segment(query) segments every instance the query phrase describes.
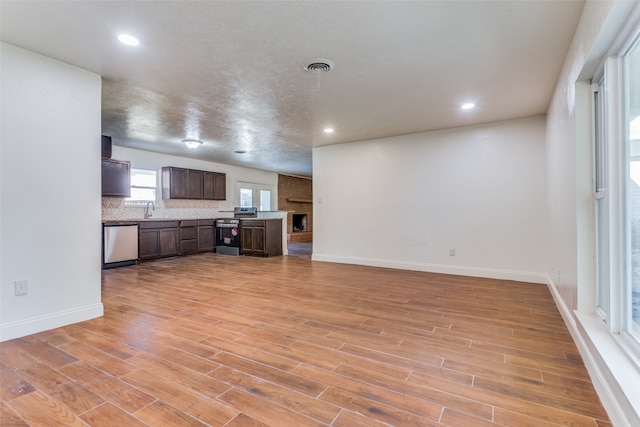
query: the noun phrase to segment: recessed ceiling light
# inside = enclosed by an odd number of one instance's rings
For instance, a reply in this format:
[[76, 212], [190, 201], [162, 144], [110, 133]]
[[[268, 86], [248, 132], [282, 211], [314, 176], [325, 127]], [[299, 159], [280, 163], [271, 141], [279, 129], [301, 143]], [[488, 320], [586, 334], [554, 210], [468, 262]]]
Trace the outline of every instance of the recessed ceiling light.
[[118, 36], [118, 40], [124, 44], [131, 46], [136, 46], [139, 44], [139, 40], [135, 37], [127, 34], [122, 34]]
[[201, 140], [193, 139], [183, 139], [182, 142], [189, 148], [196, 148], [200, 146], [203, 142]]
[[242, 150], [235, 150], [234, 153], [239, 154], [244, 154], [248, 151]]
[[333, 133], [334, 131], [334, 129], [332, 128], [325, 128], [324, 131], [326, 133]]
[[466, 104], [462, 104], [460, 108], [464, 110], [474, 109], [475, 105], [474, 103], [464, 103]]

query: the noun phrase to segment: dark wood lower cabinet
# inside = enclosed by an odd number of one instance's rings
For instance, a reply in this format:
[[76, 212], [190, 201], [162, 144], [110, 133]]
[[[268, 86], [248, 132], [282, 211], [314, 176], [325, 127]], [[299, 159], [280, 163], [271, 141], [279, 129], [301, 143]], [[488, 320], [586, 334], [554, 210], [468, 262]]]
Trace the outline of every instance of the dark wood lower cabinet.
[[146, 260], [179, 255], [186, 255], [201, 252], [212, 252], [215, 247], [215, 228], [213, 219], [205, 219], [201, 220], [163, 220], [139, 222], [139, 260]]
[[169, 229], [160, 229], [160, 257], [174, 256], [179, 254], [178, 241], [179, 236], [179, 232], [178, 228], [173, 228]]
[[139, 250], [138, 257], [143, 260], [148, 259], [158, 258], [160, 256], [159, 235], [159, 230], [155, 229], [139, 229]]
[[215, 228], [213, 220], [199, 220], [197, 230], [197, 252], [210, 252], [214, 250], [215, 246]]
[[185, 220], [180, 222], [180, 254], [191, 254], [197, 252], [197, 228], [198, 220]]
[[258, 256], [263, 256], [265, 257], [282, 255], [282, 219], [246, 219], [241, 221], [241, 250], [243, 255]]
[[143, 260], [179, 255], [179, 221], [146, 221], [139, 223], [139, 259]]

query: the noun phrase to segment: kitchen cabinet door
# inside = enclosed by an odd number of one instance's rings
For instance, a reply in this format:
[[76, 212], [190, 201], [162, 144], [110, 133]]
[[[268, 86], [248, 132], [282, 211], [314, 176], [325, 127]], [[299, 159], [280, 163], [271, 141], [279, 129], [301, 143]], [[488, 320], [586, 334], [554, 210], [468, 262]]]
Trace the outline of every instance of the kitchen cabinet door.
[[213, 200], [226, 200], [226, 173], [220, 173], [214, 172], [214, 195]]
[[198, 228], [198, 239], [197, 237], [198, 252], [210, 252], [214, 250], [215, 246], [215, 227], [212, 225], [199, 225]]
[[203, 171], [189, 169], [187, 174], [188, 180], [188, 199], [203, 199]]
[[170, 228], [166, 229], [159, 229], [160, 253], [160, 257], [173, 256], [178, 255], [179, 251], [179, 232], [178, 228]]
[[130, 197], [130, 162], [126, 161], [108, 160], [102, 160], [102, 196], [113, 197]]
[[151, 259], [160, 257], [160, 250], [159, 229], [139, 229], [139, 259], [145, 260], [146, 259]]
[[103, 160], [106, 159], [110, 159], [112, 155], [112, 139], [110, 136], [102, 135], [101, 138], [101, 155]]
[[251, 255], [253, 252], [253, 233], [254, 227], [241, 226], [240, 231], [241, 240], [240, 238], [241, 253], [245, 255]]
[[188, 173], [188, 169], [171, 167], [162, 167], [162, 195], [163, 199], [187, 199], [189, 195], [188, 188], [189, 188]]
[[242, 252], [244, 255], [261, 256], [275, 256], [282, 255], [282, 219], [269, 219], [261, 220], [247, 219], [241, 221], [241, 242]]
[[203, 172], [203, 199], [208, 200], [215, 200], [215, 196], [214, 192], [215, 186], [215, 172]]
[[266, 233], [264, 227], [254, 227], [252, 231], [252, 255], [260, 256], [264, 256], [266, 252]]
[[207, 200], [226, 200], [226, 174], [222, 173], [214, 172], [203, 172], [203, 198]]

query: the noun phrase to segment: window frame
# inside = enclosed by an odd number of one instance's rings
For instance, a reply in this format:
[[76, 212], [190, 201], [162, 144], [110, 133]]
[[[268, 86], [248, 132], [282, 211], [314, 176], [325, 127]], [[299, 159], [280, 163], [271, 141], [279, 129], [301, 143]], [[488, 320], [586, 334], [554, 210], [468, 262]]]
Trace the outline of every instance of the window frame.
[[270, 211], [274, 211], [277, 210], [277, 186], [275, 185], [237, 181], [236, 186], [236, 194], [238, 206], [241, 206], [241, 189], [252, 189], [252, 203], [255, 207], [258, 203], [259, 210], [262, 211], [260, 208], [261, 195], [261, 191], [270, 191], [270, 204], [271, 208]]
[[[139, 168], [134, 168], [132, 167], [130, 172], [131, 176], [131, 182], [130, 186], [131, 190], [131, 195], [133, 195], [133, 189], [153, 189], [155, 193], [154, 199], [147, 199], [143, 200], [133, 199], [130, 197], [125, 199], [125, 206], [145, 206], [150, 201], [156, 203], [158, 199], [159, 190], [158, 179], [159, 173], [155, 170]], [[134, 182], [133, 176], [135, 172], [143, 172], [154, 175], [155, 186], [145, 186], [135, 185]]]
[[[640, 369], [640, 334], [631, 333], [632, 323], [631, 311], [632, 303], [630, 225], [628, 209], [630, 146], [627, 115], [628, 107], [628, 76], [625, 70], [625, 59], [633, 49], [640, 49], [640, 25], [628, 37], [620, 42], [612, 55], [606, 58], [599, 73], [594, 76], [592, 89], [593, 93], [593, 197], [596, 270], [603, 267], [598, 255], [602, 249], [600, 245], [605, 245], [606, 258], [605, 263], [607, 283], [595, 283], [594, 313], [606, 324], [607, 330], [636, 367]], [[598, 293], [602, 285], [607, 287], [608, 305], [605, 310], [598, 306], [599, 300]], [[599, 203], [604, 203], [606, 219], [604, 224], [605, 230], [599, 230], [597, 211]], [[598, 239], [599, 231], [604, 231], [604, 243]], [[603, 137], [602, 146], [598, 145], [597, 137]], [[600, 280], [596, 273], [596, 281]], [[604, 173], [598, 177], [598, 172]], [[597, 105], [599, 99], [602, 103]], [[596, 163], [602, 161], [601, 165]]]
[[640, 325], [635, 325], [632, 317], [633, 305], [633, 278], [632, 274], [633, 258], [632, 250], [631, 199], [631, 177], [630, 170], [632, 157], [631, 152], [631, 136], [630, 132], [631, 116], [630, 94], [633, 88], [640, 90], [640, 88], [631, 86], [632, 77], [629, 68], [629, 57], [632, 52], [640, 55], [640, 25], [626, 43], [621, 58], [621, 99], [623, 107], [620, 115], [622, 150], [620, 175], [622, 192], [621, 203], [623, 231], [621, 242], [623, 258], [622, 285], [620, 292], [623, 296], [621, 311], [621, 328], [623, 336], [634, 344], [633, 349], [635, 355], [640, 358]]

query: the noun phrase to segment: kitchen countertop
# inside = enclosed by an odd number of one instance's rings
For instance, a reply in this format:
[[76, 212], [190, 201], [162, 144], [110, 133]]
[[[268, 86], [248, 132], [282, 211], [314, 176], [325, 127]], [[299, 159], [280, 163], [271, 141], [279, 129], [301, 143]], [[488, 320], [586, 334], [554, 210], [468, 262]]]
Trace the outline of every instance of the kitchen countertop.
[[150, 217], [152, 218], [134, 219], [130, 219], [108, 220], [102, 220], [102, 223], [110, 225], [112, 224], [117, 225], [125, 223], [131, 224], [132, 223], [148, 222], [155, 221], [197, 221], [201, 220], [206, 221], [214, 221], [219, 218], [170, 218]]
[[250, 220], [280, 220], [283, 218], [265, 217], [258, 216], [257, 218], [239, 218], [227, 217], [205, 218], [163, 218], [159, 217], [128, 219], [106, 220], [102, 220], [102, 225], [133, 225], [139, 223], [157, 221], [200, 221], [198, 220], [207, 221], [215, 221], [218, 219], [229, 219]]

